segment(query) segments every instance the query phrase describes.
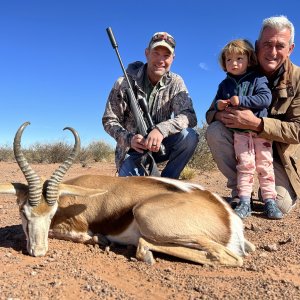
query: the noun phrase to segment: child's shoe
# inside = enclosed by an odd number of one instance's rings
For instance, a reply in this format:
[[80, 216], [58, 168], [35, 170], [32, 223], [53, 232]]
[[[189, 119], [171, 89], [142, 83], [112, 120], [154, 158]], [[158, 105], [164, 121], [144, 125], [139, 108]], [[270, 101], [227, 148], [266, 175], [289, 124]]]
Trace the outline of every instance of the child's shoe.
[[272, 199], [267, 199], [265, 202], [264, 211], [268, 218], [271, 219], [281, 219], [283, 218], [283, 214], [278, 207], [276, 201]]
[[251, 203], [246, 201], [240, 201], [239, 203], [234, 210], [237, 215], [242, 219], [244, 219], [249, 216], [251, 215]]

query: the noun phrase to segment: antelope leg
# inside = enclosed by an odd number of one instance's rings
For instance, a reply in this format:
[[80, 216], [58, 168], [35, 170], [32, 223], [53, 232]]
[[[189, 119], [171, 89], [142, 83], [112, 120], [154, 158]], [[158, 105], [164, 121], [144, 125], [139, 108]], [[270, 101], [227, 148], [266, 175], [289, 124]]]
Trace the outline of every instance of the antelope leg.
[[250, 253], [255, 251], [256, 248], [255, 245], [254, 245], [249, 241], [245, 239], [244, 241], [245, 249], [246, 253]]
[[243, 262], [241, 257], [238, 256], [231, 252], [230, 250], [223, 246], [214, 242], [207, 240], [200, 244], [204, 244], [207, 251], [190, 248], [172, 244], [161, 244], [151, 241], [147, 240], [144, 238], [140, 238], [137, 250], [136, 256], [138, 259], [146, 262], [152, 264], [155, 262], [153, 258], [149, 262], [150, 250], [170, 255], [191, 261], [202, 264], [213, 265], [241, 266]]
[[106, 246], [110, 243], [106, 237], [104, 235], [100, 234], [91, 235], [85, 232], [74, 232], [76, 231], [70, 232], [61, 232], [57, 231], [49, 230], [49, 235], [48, 233], [49, 238], [53, 238], [71, 241], [78, 243], [90, 244], [93, 245], [98, 244], [102, 246]]

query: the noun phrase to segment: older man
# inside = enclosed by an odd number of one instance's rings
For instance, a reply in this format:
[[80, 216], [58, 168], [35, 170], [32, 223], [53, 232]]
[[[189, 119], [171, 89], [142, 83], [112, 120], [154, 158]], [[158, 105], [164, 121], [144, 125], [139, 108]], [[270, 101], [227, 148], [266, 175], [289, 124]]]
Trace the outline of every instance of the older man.
[[[273, 206], [267, 208], [265, 212], [269, 218], [281, 218], [278, 208], [284, 213], [288, 213], [294, 205], [300, 194], [300, 74], [300, 68], [292, 63], [289, 58], [294, 48], [294, 25], [284, 16], [271, 17], [264, 20], [256, 46], [258, 60], [262, 73], [267, 76], [272, 94], [272, 102], [266, 118], [256, 118], [250, 110], [239, 110], [230, 107], [223, 112], [216, 112], [212, 106], [206, 113], [206, 118], [209, 125], [206, 135], [208, 143], [218, 167], [228, 180], [227, 185], [232, 191], [232, 202], [237, 202], [236, 160], [234, 154], [231, 128], [249, 129], [257, 132], [259, 136], [273, 141], [275, 179], [277, 198]], [[249, 216], [251, 212], [250, 204], [246, 209]]]
[[[119, 78], [114, 85], [110, 93], [102, 120], [104, 128], [117, 142], [115, 158], [119, 176], [140, 176], [145, 174], [145, 170], [139, 162], [145, 151], [151, 151], [156, 162], [169, 161], [160, 175], [164, 177], [177, 178], [193, 154], [198, 142], [198, 134], [193, 128], [198, 123], [193, 106], [184, 82], [180, 76], [171, 72], [170, 69], [174, 59], [175, 41], [173, 37], [166, 32], [158, 32], [153, 35], [145, 52], [147, 63], [137, 62], [130, 64], [127, 69], [127, 73], [137, 99], [143, 98], [148, 102], [149, 111], [155, 126], [146, 137], [138, 133], [129, 105], [126, 95], [127, 83], [124, 77]], [[166, 148], [165, 155], [159, 152], [161, 143]]]

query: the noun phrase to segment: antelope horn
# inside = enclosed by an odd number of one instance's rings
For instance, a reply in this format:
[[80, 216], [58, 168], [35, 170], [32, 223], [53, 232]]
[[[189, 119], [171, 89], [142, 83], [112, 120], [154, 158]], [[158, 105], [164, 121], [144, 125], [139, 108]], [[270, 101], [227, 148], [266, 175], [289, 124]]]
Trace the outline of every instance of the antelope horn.
[[40, 178], [36, 173], [30, 166], [21, 150], [21, 138], [24, 130], [30, 123], [31, 122], [26, 122], [21, 125], [16, 134], [14, 139], [14, 143], [13, 146], [15, 158], [18, 164], [28, 183], [29, 193], [29, 197], [28, 201], [30, 206], [37, 206], [41, 198], [42, 190], [41, 180]]
[[71, 153], [67, 159], [60, 165], [58, 169], [56, 169], [50, 178], [46, 189], [46, 200], [49, 206], [53, 206], [58, 199], [59, 193], [58, 187], [63, 178], [63, 177], [71, 166], [76, 158], [80, 150], [80, 138], [77, 132], [77, 131], [70, 127], [67, 127], [63, 129], [65, 130], [66, 129], [70, 130], [73, 134], [75, 139], [75, 144], [73, 149]]

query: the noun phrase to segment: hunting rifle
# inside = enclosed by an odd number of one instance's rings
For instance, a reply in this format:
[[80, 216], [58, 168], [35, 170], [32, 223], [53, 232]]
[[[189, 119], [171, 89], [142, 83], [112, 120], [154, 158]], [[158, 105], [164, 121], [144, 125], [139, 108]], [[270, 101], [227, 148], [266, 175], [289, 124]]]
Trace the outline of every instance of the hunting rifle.
[[[126, 90], [126, 94], [129, 100], [130, 105], [134, 118], [138, 133], [145, 137], [155, 126], [149, 112], [147, 103], [144, 98], [136, 99], [131, 83], [129, 79], [126, 71], [123, 64], [118, 50], [118, 46], [111, 27], [108, 27], [106, 30], [110, 40], [112, 47], [114, 48], [129, 88]], [[145, 151], [144, 155], [136, 163], [140, 165], [144, 170], [146, 175], [155, 176], [161, 176], [156, 163], [150, 151]], [[165, 154], [165, 150], [163, 145], [161, 144], [160, 148], [159, 153], [163, 155]], [[148, 126], [147, 125], [145, 119], [147, 120]]]

